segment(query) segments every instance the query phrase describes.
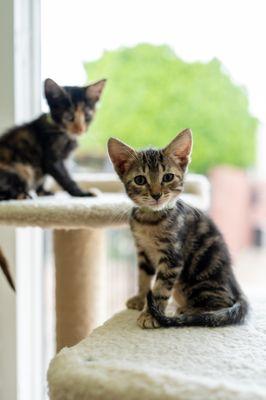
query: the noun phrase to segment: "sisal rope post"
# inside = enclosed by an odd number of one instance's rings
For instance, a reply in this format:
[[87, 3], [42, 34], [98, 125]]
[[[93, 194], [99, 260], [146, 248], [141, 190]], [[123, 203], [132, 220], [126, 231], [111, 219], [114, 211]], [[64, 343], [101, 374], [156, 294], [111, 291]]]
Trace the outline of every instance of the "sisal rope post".
[[100, 229], [78, 229], [74, 230], [54, 230], [54, 246], [56, 277], [56, 333], [57, 351], [66, 346], [72, 346], [76, 344], [85, 337], [102, 321], [104, 312], [104, 272], [105, 258], [104, 231]]

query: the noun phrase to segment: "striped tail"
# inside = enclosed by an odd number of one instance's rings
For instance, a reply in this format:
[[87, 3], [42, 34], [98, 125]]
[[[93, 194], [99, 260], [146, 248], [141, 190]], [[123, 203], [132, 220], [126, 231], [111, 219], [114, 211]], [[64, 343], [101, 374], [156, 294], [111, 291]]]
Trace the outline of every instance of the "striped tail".
[[232, 307], [225, 308], [218, 310], [203, 312], [194, 315], [186, 314], [181, 314], [174, 317], [169, 317], [160, 312], [157, 307], [153, 295], [151, 291], [147, 294], [147, 298], [148, 308], [150, 313], [159, 323], [163, 327], [173, 327], [194, 326], [215, 327], [219, 327], [236, 324], [242, 324], [245, 320], [245, 318], [248, 312], [248, 304], [245, 298], [242, 294], [239, 294], [239, 297], [235, 303]]
[[15, 291], [15, 285], [11, 275], [9, 265], [0, 247], [0, 266], [9, 284], [14, 291]]

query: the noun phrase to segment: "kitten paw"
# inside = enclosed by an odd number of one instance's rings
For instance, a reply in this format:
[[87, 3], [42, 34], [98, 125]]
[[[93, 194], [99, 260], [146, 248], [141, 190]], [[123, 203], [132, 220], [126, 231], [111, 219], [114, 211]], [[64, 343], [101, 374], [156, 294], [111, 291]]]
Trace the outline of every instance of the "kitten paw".
[[96, 197], [102, 193], [99, 189], [95, 188], [93, 188], [88, 191], [84, 191], [81, 196], [84, 197]]
[[137, 295], [127, 300], [126, 305], [128, 309], [132, 309], [141, 311], [143, 309], [145, 302], [145, 298], [144, 298], [141, 296]]
[[77, 197], [96, 197], [97, 195], [89, 191], [85, 192], [83, 192]]
[[55, 195], [55, 193], [51, 191], [46, 190], [42, 190], [40, 191], [36, 191], [37, 195], [40, 197], [47, 196], [51, 196]]
[[146, 329], [152, 329], [159, 328], [160, 326], [160, 325], [156, 319], [148, 312], [142, 312], [139, 317], [137, 321], [138, 324], [141, 328]]

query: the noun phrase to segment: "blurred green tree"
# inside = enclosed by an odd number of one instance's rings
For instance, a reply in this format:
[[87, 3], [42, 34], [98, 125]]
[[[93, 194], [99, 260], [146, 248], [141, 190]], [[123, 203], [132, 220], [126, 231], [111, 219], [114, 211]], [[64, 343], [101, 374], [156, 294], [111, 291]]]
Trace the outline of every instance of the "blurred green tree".
[[207, 63], [196, 62], [188, 63], [178, 58], [171, 48], [165, 45], [161, 46], [155, 46], [148, 44], [141, 44], [131, 48], [121, 48], [117, 50], [105, 52], [100, 59], [84, 64], [89, 81], [106, 77], [108, 81], [97, 116], [88, 134], [82, 139], [81, 150], [87, 152], [102, 153], [106, 151], [106, 142], [110, 136], [116, 137], [137, 148], [150, 146], [163, 147], [181, 130], [187, 127], [192, 128], [194, 136], [194, 145], [191, 170], [197, 172], [204, 173], [217, 164], [229, 164], [242, 167], [247, 167], [253, 164], [255, 159], [255, 135], [258, 121], [250, 114], [247, 95], [244, 89], [233, 82], [217, 58]]

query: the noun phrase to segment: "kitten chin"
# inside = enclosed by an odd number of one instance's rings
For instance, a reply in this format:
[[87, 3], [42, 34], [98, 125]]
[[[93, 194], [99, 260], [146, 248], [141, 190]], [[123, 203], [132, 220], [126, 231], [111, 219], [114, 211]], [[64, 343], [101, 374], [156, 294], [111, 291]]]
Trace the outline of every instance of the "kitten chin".
[[74, 140], [79, 140], [81, 136], [84, 136], [82, 135], [86, 132], [85, 131], [79, 134], [74, 134], [66, 130], [65, 131], [65, 132], [67, 135], [69, 139]]
[[171, 209], [175, 207], [175, 205], [177, 198], [173, 199], [172, 200], [159, 203], [153, 205], [147, 204], [139, 204], [135, 203], [142, 211], [149, 212], [156, 212]]

